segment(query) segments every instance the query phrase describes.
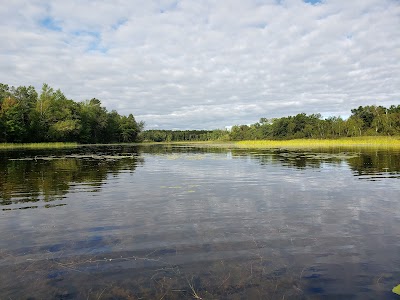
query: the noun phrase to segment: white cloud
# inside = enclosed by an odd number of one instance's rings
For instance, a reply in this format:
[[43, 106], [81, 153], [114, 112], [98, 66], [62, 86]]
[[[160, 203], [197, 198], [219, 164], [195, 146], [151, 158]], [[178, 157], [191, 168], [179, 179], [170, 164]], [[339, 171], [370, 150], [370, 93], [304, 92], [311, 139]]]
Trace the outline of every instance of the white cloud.
[[327, 0], [312, 4], [300, 0], [230, 1], [48, 1], [38, 0], [27, 2], [19, 0], [9, 2], [0, 8], [0, 82], [15, 85], [33, 85], [39, 89], [44, 81], [62, 90], [67, 97], [80, 101], [97, 96], [109, 110], [116, 109], [122, 114], [132, 113], [140, 120], [146, 121], [148, 127], [171, 128], [223, 128], [227, 125], [252, 123], [263, 117], [279, 117], [301, 112], [312, 113], [320, 112], [324, 115], [348, 115], [351, 108], [371, 104], [384, 105], [399, 104], [400, 94], [400, 3], [396, 0]]

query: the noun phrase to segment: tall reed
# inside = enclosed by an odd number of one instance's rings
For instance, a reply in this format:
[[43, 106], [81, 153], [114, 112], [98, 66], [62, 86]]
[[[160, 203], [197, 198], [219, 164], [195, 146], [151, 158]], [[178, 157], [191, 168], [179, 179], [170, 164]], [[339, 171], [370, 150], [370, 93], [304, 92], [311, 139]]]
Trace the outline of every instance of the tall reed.
[[52, 143], [0, 143], [0, 149], [19, 149], [23, 148], [32, 149], [45, 149], [64, 148], [73, 148], [78, 146], [78, 144], [76, 143], [70, 143], [54, 142]]
[[283, 140], [269, 140], [239, 141], [235, 143], [236, 146], [242, 148], [379, 148], [400, 149], [400, 137], [356, 137], [354, 138], [326, 139], [305, 139]]

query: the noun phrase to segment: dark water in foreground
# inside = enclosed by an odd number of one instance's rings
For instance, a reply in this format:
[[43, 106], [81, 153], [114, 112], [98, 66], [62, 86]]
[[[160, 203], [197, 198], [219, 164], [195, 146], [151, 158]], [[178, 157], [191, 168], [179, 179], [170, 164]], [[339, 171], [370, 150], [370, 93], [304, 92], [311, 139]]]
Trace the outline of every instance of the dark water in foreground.
[[53, 151], [0, 151], [0, 299], [296, 299], [400, 299], [390, 291], [400, 280], [400, 153], [380, 151], [360, 153], [312, 153], [280, 151], [253, 151], [180, 147], [119, 147], [115, 146]]

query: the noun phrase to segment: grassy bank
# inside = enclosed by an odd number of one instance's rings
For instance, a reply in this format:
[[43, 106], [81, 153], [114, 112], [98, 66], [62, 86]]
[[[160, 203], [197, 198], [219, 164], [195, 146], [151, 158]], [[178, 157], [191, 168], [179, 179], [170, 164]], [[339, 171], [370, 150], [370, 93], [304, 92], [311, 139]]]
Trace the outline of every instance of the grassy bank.
[[[304, 139], [282, 140], [255, 140], [235, 141], [190, 141], [168, 142], [148, 142], [132, 144], [126, 144], [127, 145], [189, 145], [201, 147], [240, 148], [268, 149], [269, 148], [309, 148], [313, 149], [324, 148], [355, 148], [400, 149], [400, 137], [355, 137], [353, 138], [329, 139]], [[78, 143], [65, 143], [58, 142], [54, 143], [0, 143], [0, 149], [19, 149], [23, 148], [30, 149], [45, 149], [68, 148], [73, 148], [78, 146]], [[120, 145], [126, 145], [124, 144], [101, 144], [105, 146]], [[99, 146], [99, 143], [85, 146]]]
[[400, 149], [400, 137], [356, 137], [354, 138], [328, 139], [305, 139], [283, 140], [268, 140], [246, 141], [240, 141], [235, 143], [236, 146], [242, 148], [314, 148], [312, 149], [321, 148], [373, 148], [384, 149], [388, 148], [393, 149]]
[[78, 146], [78, 144], [76, 143], [66, 143], [57, 142], [53, 143], [0, 143], [0, 150], [3, 149], [24, 149], [22, 148], [31, 149], [44, 149], [65, 148], [73, 148]]

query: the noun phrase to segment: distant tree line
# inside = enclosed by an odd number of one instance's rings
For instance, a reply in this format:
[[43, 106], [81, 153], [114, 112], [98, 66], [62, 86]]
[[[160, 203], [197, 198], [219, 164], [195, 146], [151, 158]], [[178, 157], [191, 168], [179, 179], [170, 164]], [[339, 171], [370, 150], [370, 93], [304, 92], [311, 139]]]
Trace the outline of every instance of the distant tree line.
[[331, 117], [323, 119], [320, 114], [313, 114], [309, 115], [302, 113], [292, 116], [268, 119], [263, 117], [256, 123], [249, 125], [235, 125], [229, 130], [151, 130], [143, 131], [144, 123], [136, 121], [133, 115], [125, 116], [119, 115], [115, 110], [108, 112], [98, 99], [94, 98], [81, 102], [76, 102], [67, 98], [59, 89], [55, 90], [44, 83], [39, 95], [33, 86], [23, 86], [15, 87], [0, 83], [0, 142], [67, 142], [90, 143], [112, 143], [144, 141], [161, 142], [227, 140], [287, 139], [302, 138], [318, 138], [323, 139], [330, 138], [381, 135], [400, 135], [400, 106], [393, 105], [388, 108], [381, 106], [361, 106], [351, 110], [351, 116], [346, 119], [339, 117]]
[[320, 114], [313, 114], [309, 115], [302, 113], [292, 116], [271, 119], [261, 118], [259, 122], [251, 125], [247, 125], [233, 126], [229, 134], [231, 140], [281, 139], [314, 138], [320, 139], [363, 136], [386, 135], [400, 135], [400, 105], [396, 106], [392, 105], [389, 109], [382, 106], [361, 106], [351, 110], [351, 115], [347, 120], [340, 117], [331, 117], [322, 119]]
[[227, 131], [218, 129], [216, 130], [146, 130], [141, 133], [141, 139], [145, 141], [158, 142], [164, 142], [187, 141], [211, 141], [218, 140], [229, 139], [229, 135]]
[[0, 83], [0, 142], [11, 142], [15, 143], [26, 142], [56, 142], [101, 143], [133, 142], [138, 140], [138, 136], [144, 126], [143, 122], [137, 122], [132, 114], [125, 116], [120, 115], [115, 111], [108, 112], [101, 104], [100, 100], [95, 98], [82, 102], [76, 102], [67, 98], [59, 89], [55, 90], [45, 83], [39, 95], [33, 86], [27, 87], [23, 86], [15, 87]]
[[189, 141], [230, 140], [234, 141], [243, 140], [282, 139], [313, 138], [322, 139], [346, 137], [383, 135], [395, 136], [393, 135], [400, 135], [400, 105], [396, 106], [392, 105], [389, 109], [382, 106], [361, 106], [351, 110], [351, 116], [346, 119], [339, 117], [331, 117], [323, 119], [320, 114], [309, 114], [301, 113], [294, 116], [268, 119], [263, 117], [256, 123], [249, 125], [235, 125], [229, 131], [225, 130], [181, 130], [177, 131], [171, 130], [149, 130], [142, 133], [143, 140], [158, 142]]

